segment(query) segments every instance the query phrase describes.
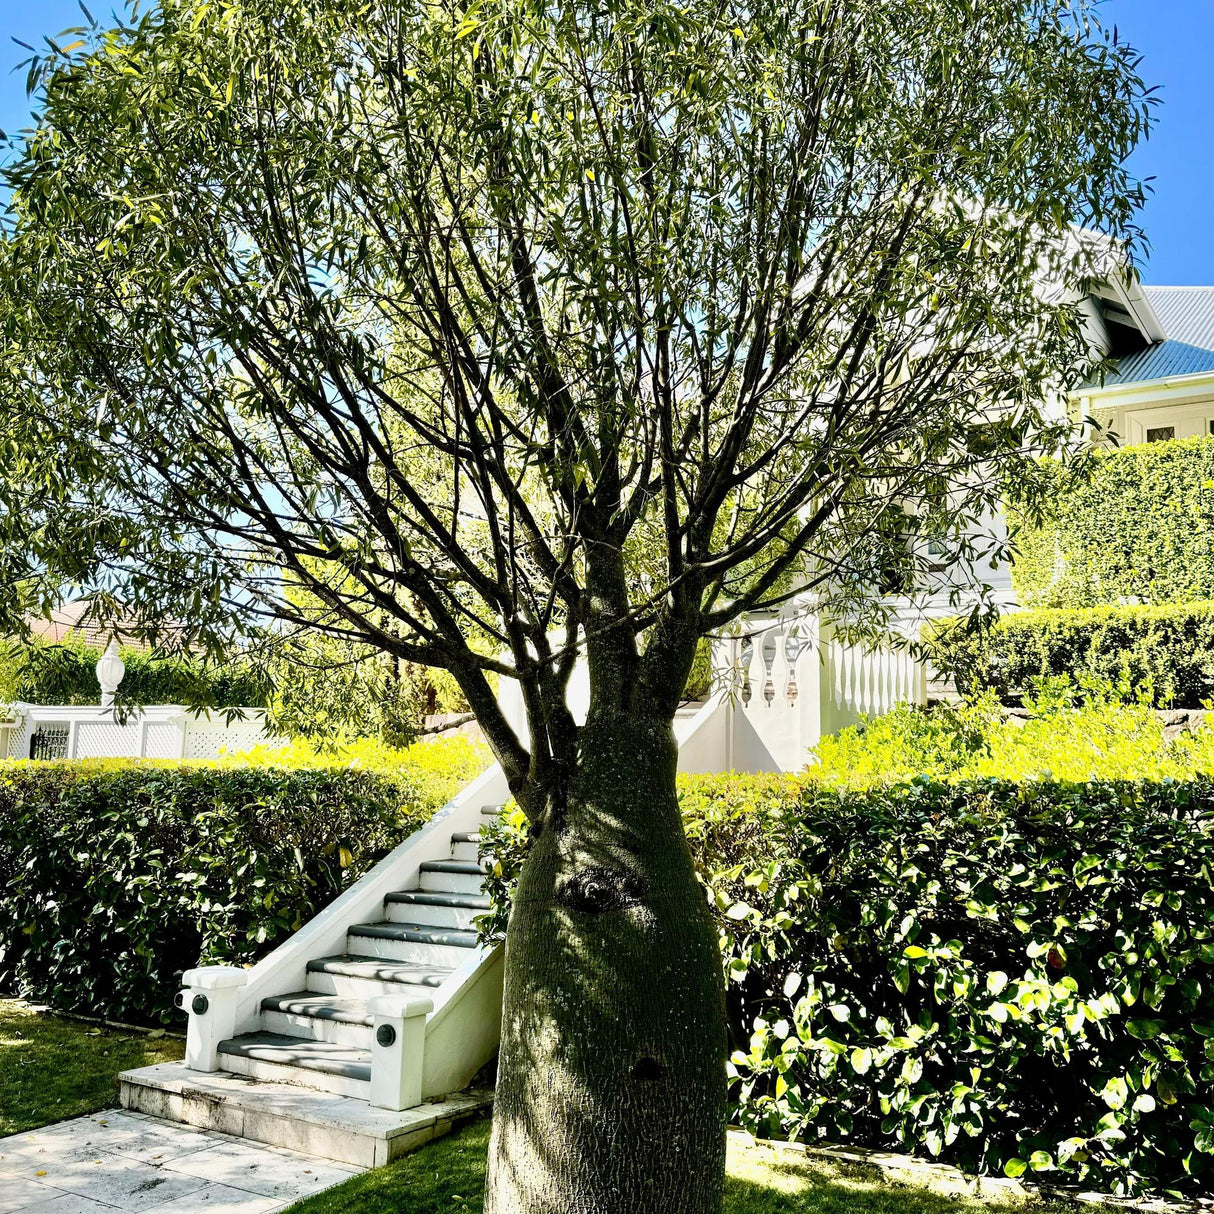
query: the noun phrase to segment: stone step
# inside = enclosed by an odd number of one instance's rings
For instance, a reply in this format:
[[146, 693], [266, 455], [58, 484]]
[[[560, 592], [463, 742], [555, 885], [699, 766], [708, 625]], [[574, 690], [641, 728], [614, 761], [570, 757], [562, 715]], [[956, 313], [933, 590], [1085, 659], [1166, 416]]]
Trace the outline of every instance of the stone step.
[[493, 818], [501, 817], [504, 807], [500, 805], [494, 805], [492, 806], [486, 806], [481, 809], [482, 816]]
[[303, 991], [262, 1000], [260, 1020], [261, 1028], [267, 1032], [368, 1049], [372, 1047], [374, 1018], [369, 1009], [369, 1001], [364, 999], [323, 995]]
[[230, 1073], [246, 1075], [252, 1078], [313, 1088], [339, 1095], [365, 1099], [369, 1094], [371, 1055], [367, 1049], [265, 1032], [252, 1032], [223, 1041], [218, 1046], [221, 1068]]
[[336, 1099], [329, 1093], [276, 1082], [249, 1083], [246, 1078], [232, 1074], [191, 1072], [183, 1063], [164, 1063], [129, 1071], [118, 1077], [121, 1107], [153, 1116], [366, 1168], [382, 1166], [434, 1138], [440, 1137], [461, 1121], [490, 1106], [493, 1093], [484, 1091], [460, 1093], [398, 1113], [374, 1108], [364, 1099]]
[[417, 992], [432, 997], [435, 989], [443, 985], [453, 972], [451, 967], [398, 962], [366, 955], [342, 954], [308, 961], [306, 987], [310, 992], [368, 999], [374, 996], [407, 993], [410, 987], [417, 988]]
[[485, 871], [478, 863], [458, 860], [424, 861], [420, 866], [420, 889], [429, 892], [450, 892], [476, 894], [482, 893]]
[[479, 862], [480, 848], [482, 836], [477, 832], [459, 832], [452, 835], [451, 840], [451, 858], [455, 860], [475, 862]]
[[488, 895], [425, 892], [417, 890], [389, 894], [385, 899], [384, 906], [386, 919], [393, 922], [406, 922], [470, 930], [474, 930], [476, 918], [488, 912], [491, 907]]
[[475, 948], [480, 941], [476, 932], [411, 923], [383, 921], [350, 926], [347, 936], [349, 950], [362, 955], [423, 964], [448, 965], [455, 969], [469, 959], [469, 950]]

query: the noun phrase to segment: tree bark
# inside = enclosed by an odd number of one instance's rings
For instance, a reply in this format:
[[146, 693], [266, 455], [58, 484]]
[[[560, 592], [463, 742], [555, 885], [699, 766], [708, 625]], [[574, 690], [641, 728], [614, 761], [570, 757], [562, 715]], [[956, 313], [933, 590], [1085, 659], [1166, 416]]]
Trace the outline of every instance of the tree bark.
[[717, 939], [684, 837], [675, 788], [677, 750], [669, 718], [589, 722], [579, 732], [578, 760], [566, 795], [555, 794], [536, 825], [508, 927], [503, 1027], [485, 1214], [718, 1214], [721, 1207], [726, 1102], [723, 980]]

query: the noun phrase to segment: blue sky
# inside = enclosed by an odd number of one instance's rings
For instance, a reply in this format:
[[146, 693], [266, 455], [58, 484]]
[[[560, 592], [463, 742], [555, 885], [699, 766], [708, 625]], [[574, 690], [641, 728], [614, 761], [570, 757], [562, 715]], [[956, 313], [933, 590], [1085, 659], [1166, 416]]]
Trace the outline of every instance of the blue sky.
[[[1161, 285], [1214, 284], [1214, 77], [1208, 48], [1214, 44], [1214, 0], [1105, 0], [1104, 13], [1145, 56], [1143, 72], [1150, 83], [1160, 84], [1164, 102], [1155, 134], [1136, 154], [1135, 169], [1141, 176], [1154, 178], [1155, 195], [1146, 209], [1144, 223], [1153, 248], [1144, 270], [1145, 282]], [[8, 72], [26, 54], [9, 40], [14, 36], [35, 45], [43, 34], [53, 34], [82, 20], [76, 0], [0, 0], [0, 127], [9, 132], [22, 128], [29, 116], [24, 90], [24, 74]], [[107, 10], [101, 4], [89, 7], [99, 15]]]

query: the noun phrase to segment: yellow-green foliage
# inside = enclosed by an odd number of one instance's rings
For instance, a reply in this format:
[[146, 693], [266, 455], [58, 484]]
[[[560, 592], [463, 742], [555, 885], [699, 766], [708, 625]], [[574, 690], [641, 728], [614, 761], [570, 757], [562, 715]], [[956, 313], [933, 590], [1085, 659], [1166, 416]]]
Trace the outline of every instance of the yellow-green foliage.
[[429, 798], [443, 803], [456, 793], [462, 785], [488, 767], [492, 757], [485, 743], [470, 735], [457, 734], [452, 736], [420, 741], [403, 748], [394, 747], [377, 738], [363, 738], [323, 747], [304, 739], [293, 740], [285, 746], [262, 745], [221, 757], [219, 764], [229, 766], [273, 767], [294, 770], [336, 770], [347, 768], [363, 770], [397, 779], [410, 776]]
[[1148, 707], [1100, 701], [1078, 706], [1038, 703], [1027, 720], [1005, 718], [990, 696], [971, 704], [926, 711], [904, 707], [879, 718], [866, 720], [820, 742], [806, 776], [823, 784], [859, 789], [924, 777], [953, 782], [993, 778], [1003, 780], [1053, 779], [1067, 781], [1138, 779], [1190, 779], [1214, 772], [1214, 729], [1205, 726], [1167, 742], [1161, 717]]
[[[384, 777], [402, 790], [402, 800], [435, 808], [449, 800], [463, 785], [487, 768], [492, 759], [489, 749], [475, 737], [462, 734], [415, 743], [399, 749], [376, 738], [362, 738], [325, 748], [300, 738], [282, 746], [264, 744], [242, 751], [223, 753], [217, 760], [134, 760], [126, 758], [105, 758], [74, 761], [70, 765], [79, 776], [119, 771], [134, 767], [163, 770], [186, 769], [271, 769], [287, 772], [321, 772], [360, 771]], [[0, 771], [47, 768], [44, 760], [0, 760]]]

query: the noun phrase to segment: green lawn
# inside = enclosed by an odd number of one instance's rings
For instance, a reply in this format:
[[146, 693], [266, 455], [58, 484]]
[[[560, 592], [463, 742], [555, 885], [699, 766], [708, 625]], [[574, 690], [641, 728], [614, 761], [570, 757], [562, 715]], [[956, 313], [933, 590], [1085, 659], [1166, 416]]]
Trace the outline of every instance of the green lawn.
[[[180, 1040], [100, 1028], [58, 1017], [37, 1015], [17, 1001], [0, 999], [0, 1135], [20, 1132], [101, 1109], [116, 1103], [116, 1075], [124, 1069], [181, 1058]], [[731, 1139], [725, 1214], [1010, 1214], [1025, 1207], [962, 1198], [890, 1181], [875, 1169], [831, 1164]], [[369, 1172], [292, 1207], [291, 1214], [481, 1214], [489, 1122], [481, 1120], [382, 1169]], [[1072, 1208], [1034, 1202], [1032, 1214], [1059, 1214]]]
[[150, 1038], [143, 1034], [98, 1028], [80, 1022], [35, 1013], [18, 1001], [0, 999], [0, 1135], [13, 1134], [92, 1112], [116, 1104], [118, 1072], [131, 1068], [181, 1058], [184, 1043], [174, 1038]]
[[[730, 1141], [725, 1214], [1002, 1214], [1029, 1209], [1035, 1214], [1061, 1214], [1074, 1208], [1043, 1203], [1008, 1205], [969, 1200], [891, 1182], [872, 1169], [811, 1162], [793, 1153]], [[489, 1123], [483, 1119], [386, 1167], [360, 1176], [291, 1207], [292, 1214], [481, 1214]]]

